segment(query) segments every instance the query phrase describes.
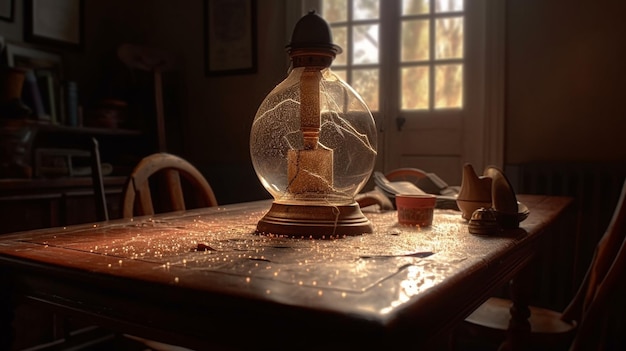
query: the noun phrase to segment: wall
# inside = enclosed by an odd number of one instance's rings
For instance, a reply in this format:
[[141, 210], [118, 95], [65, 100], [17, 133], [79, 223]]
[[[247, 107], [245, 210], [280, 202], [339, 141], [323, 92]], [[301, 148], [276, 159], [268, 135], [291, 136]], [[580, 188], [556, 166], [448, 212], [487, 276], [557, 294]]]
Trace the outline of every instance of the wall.
[[623, 143], [626, 126], [626, 114], [623, 109], [626, 47], [623, 34], [626, 30], [623, 14], [626, 9], [624, 2], [604, 0], [594, 2], [562, 0], [508, 0], [507, 4], [506, 117], [506, 163], [517, 163], [543, 161], [572, 161], [581, 162], [626, 161], [626, 148]]
[[[564, 294], [555, 306], [563, 308], [572, 296], [581, 281], [594, 253], [594, 247], [606, 229], [618, 198], [626, 172], [626, 148], [623, 144], [626, 119], [623, 107], [626, 72], [623, 61], [626, 54], [623, 35], [626, 31], [626, 24], [623, 20], [624, 2], [603, 0], [593, 2], [560, 0], [507, 0], [506, 88], [506, 109], [505, 160], [508, 165], [509, 175], [518, 192], [570, 196], [575, 199], [574, 206], [578, 218], [576, 230], [567, 230], [567, 235], [547, 246], [540, 258], [542, 267], [558, 267], [559, 272], [536, 284], [547, 297]], [[561, 284], [564, 280], [571, 279], [571, 285]], [[611, 323], [618, 326], [623, 331], [623, 324]]]
[[[618, 147], [626, 122], [621, 106], [623, 91], [621, 84], [626, 78], [621, 61], [626, 55], [622, 37], [626, 26], [617, 7], [625, 7], [621, 2], [604, 0], [592, 4], [581, 0], [507, 0], [506, 135], [505, 163], [510, 164], [538, 161], [626, 161], [626, 147]], [[203, 2], [199, 0], [172, 1], [166, 0], [87, 0], [85, 4], [85, 52], [66, 54], [70, 74], [80, 81], [85, 92], [89, 92], [101, 77], [103, 57], [111, 54], [119, 44], [126, 42], [161, 48], [176, 54], [178, 59], [176, 73], [180, 114], [167, 116], [173, 151], [187, 158], [201, 169], [214, 187], [219, 202], [224, 203], [269, 197], [255, 176], [249, 159], [248, 146], [249, 129], [257, 107], [268, 92], [286, 76], [287, 62], [284, 48], [290, 32], [285, 22], [285, 7], [288, 0], [259, 0], [258, 17], [258, 74], [222, 77], [205, 77], [203, 62]], [[14, 23], [0, 22], [0, 34], [9, 39], [21, 40], [21, 1], [16, 1], [16, 19]]]

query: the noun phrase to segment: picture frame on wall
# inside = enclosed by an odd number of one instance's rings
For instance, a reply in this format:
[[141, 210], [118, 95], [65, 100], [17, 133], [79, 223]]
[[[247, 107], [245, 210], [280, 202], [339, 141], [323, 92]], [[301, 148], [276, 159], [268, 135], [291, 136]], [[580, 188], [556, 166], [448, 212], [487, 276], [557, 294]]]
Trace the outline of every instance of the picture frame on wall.
[[204, 29], [205, 75], [210, 76], [215, 76], [257, 73], [257, 0], [204, 0]]
[[31, 69], [41, 68], [54, 69], [60, 77], [62, 74], [62, 57], [59, 53], [45, 51], [33, 47], [20, 45], [9, 42], [6, 43], [7, 59], [7, 63], [9, 67], [17, 67]]
[[14, 18], [14, 14], [15, 0], [0, 0], [0, 20], [6, 21], [9, 22], [13, 22]]
[[24, 0], [24, 40], [27, 42], [48, 45], [68, 49], [82, 49], [83, 45], [84, 9], [84, 0], [57, 0], [53, 1], [45, 0]]

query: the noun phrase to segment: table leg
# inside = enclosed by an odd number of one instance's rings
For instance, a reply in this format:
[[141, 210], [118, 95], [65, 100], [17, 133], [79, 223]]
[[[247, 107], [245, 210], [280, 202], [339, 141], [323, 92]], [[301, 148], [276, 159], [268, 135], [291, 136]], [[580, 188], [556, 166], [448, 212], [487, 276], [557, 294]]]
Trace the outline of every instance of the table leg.
[[510, 297], [513, 303], [510, 309], [511, 318], [509, 322], [509, 327], [506, 339], [499, 349], [501, 351], [507, 351], [528, 350], [527, 342], [530, 334], [530, 323], [528, 319], [530, 315], [529, 303], [532, 285], [531, 275], [527, 267], [514, 278], [510, 282], [509, 288], [510, 290]]

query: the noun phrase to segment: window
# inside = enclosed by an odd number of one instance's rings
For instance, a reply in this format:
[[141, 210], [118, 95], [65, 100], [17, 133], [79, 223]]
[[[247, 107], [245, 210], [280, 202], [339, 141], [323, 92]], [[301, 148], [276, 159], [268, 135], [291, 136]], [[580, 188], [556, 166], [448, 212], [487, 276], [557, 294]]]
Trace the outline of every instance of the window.
[[[382, 0], [321, 0], [320, 15], [331, 25], [335, 43], [344, 48], [344, 54], [338, 56], [333, 64], [333, 70], [355, 88], [362, 96], [372, 111], [379, 111], [383, 99], [397, 99], [401, 110], [427, 110], [463, 107], [464, 29], [464, 0], [384, 0], [384, 10]], [[381, 89], [382, 76], [388, 76], [400, 89]], [[402, 92], [396, 96], [381, 96], [381, 91], [391, 95], [395, 91]]]
[[434, 1], [422, 0], [413, 1], [403, 0], [402, 4], [400, 38], [400, 62], [401, 110], [428, 110], [446, 108], [461, 108], [463, 93], [463, 0], [438, 0]]

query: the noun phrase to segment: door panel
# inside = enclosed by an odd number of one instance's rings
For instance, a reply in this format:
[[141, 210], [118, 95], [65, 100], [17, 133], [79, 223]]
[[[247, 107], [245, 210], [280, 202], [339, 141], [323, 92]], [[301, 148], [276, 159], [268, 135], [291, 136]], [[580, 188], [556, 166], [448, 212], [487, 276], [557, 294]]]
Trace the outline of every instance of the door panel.
[[463, 142], [464, 138], [464, 132], [462, 127], [456, 128], [404, 128], [400, 131], [387, 132], [387, 144], [385, 156], [386, 162], [385, 167], [386, 171], [400, 167], [413, 167], [434, 173], [451, 185], [460, 185], [460, 177], [464, 156]]
[[403, 155], [460, 155], [461, 151], [461, 132], [457, 129], [424, 129], [412, 131], [407, 130], [400, 133], [400, 140], [401, 150], [398, 152]]

